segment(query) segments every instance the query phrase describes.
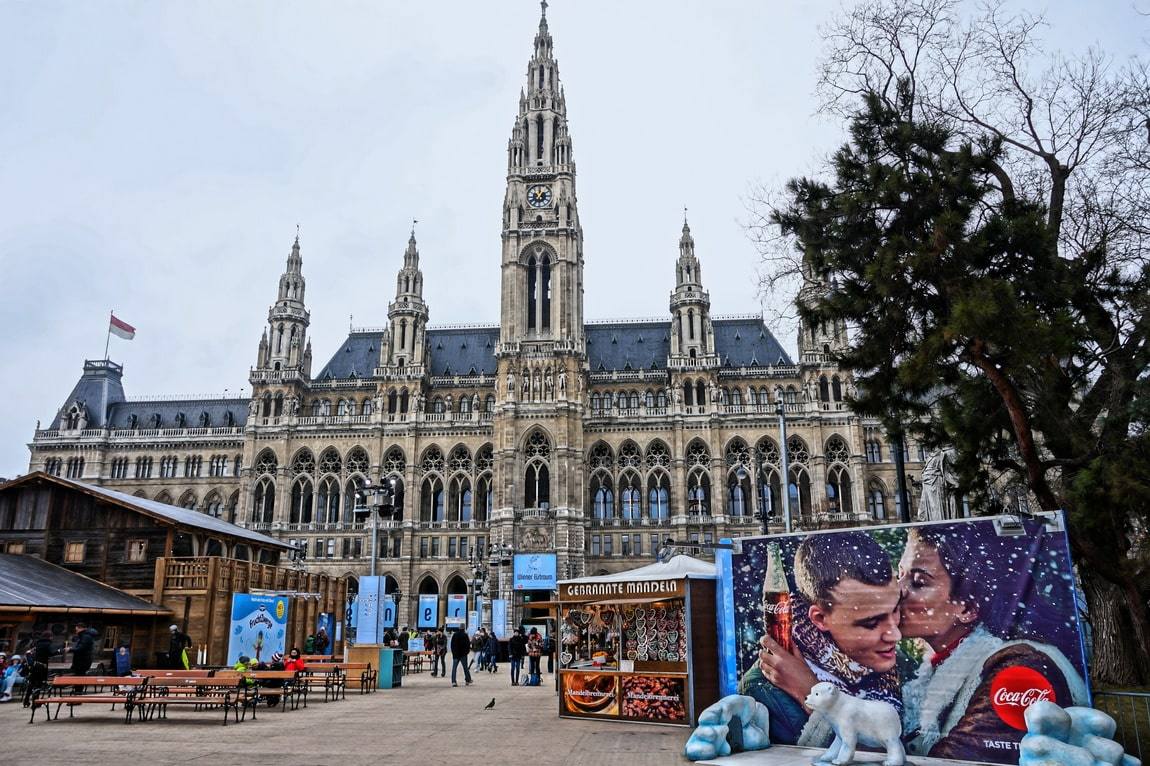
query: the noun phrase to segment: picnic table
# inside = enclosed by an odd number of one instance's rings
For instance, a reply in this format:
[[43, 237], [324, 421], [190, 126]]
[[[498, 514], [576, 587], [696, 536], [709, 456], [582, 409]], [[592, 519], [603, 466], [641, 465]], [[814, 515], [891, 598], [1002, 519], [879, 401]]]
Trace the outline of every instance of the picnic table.
[[431, 667], [434, 652], [431, 650], [424, 650], [422, 651], [405, 651], [405, 673], [420, 672], [424, 671], [424, 662], [426, 661], [429, 667]]
[[110, 704], [113, 711], [118, 703], [123, 706], [126, 724], [131, 723], [133, 711], [139, 707], [140, 719], [144, 718], [141, 703], [148, 680], [142, 677], [98, 676], [79, 676], [61, 675], [53, 678], [47, 686], [35, 691], [30, 702], [31, 712], [29, 724], [33, 722], [39, 707], [45, 707], [49, 721], [53, 718], [50, 706], [56, 704], [55, 719], [59, 717], [60, 708], [65, 705], [69, 706], [69, 718], [74, 717], [75, 707], [86, 704]]

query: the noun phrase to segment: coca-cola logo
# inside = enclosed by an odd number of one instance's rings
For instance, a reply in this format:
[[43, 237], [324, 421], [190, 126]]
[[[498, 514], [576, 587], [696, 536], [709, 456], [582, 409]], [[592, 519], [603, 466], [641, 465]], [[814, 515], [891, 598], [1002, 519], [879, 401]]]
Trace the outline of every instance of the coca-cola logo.
[[1051, 682], [1040, 673], [1028, 667], [1016, 666], [1001, 671], [992, 678], [991, 689], [991, 702], [996, 713], [1002, 721], [1014, 728], [1022, 731], [1026, 730], [1024, 715], [1027, 708], [1036, 702], [1045, 701], [1057, 702]]
[[789, 614], [791, 611], [791, 606], [789, 600], [785, 600], [776, 603], [764, 602], [763, 607], [764, 614], [779, 615]]

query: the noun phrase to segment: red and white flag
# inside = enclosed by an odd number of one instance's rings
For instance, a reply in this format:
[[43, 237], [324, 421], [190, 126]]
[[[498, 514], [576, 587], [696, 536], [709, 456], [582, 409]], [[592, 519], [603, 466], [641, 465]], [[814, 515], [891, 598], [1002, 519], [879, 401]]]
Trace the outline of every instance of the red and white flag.
[[110, 320], [109, 332], [123, 339], [130, 340], [134, 338], [135, 332], [134, 327], [119, 319], [112, 314]]

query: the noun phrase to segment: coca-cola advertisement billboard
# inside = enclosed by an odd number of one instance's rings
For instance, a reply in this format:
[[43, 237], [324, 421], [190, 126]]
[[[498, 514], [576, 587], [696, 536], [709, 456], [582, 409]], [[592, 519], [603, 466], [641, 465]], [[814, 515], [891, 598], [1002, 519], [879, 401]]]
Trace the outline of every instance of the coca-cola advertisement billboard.
[[1064, 706], [1090, 704], [1073, 575], [1061, 514], [1013, 520], [1005, 526], [989, 518], [742, 538], [730, 556], [728, 603], [733, 650], [727, 652], [739, 690], [770, 708], [772, 742], [825, 748], [833, 736], [825, 720], [809, 716], [801, 703], [815, 683], [829, 681], [851, 695], [890, 702], [902, 715], [908, 755], [1017, 765], [1026, 707], [1045, 699]]

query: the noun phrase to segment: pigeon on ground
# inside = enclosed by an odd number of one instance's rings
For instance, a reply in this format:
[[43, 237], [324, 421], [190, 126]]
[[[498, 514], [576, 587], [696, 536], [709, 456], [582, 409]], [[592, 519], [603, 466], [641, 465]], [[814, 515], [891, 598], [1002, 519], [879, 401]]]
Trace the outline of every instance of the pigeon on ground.
[[484, 710], [489, 710], [494, 708], [496, 703], [496, 701], [494, 697], [493, 697], [489, 703], [484, 707]]

